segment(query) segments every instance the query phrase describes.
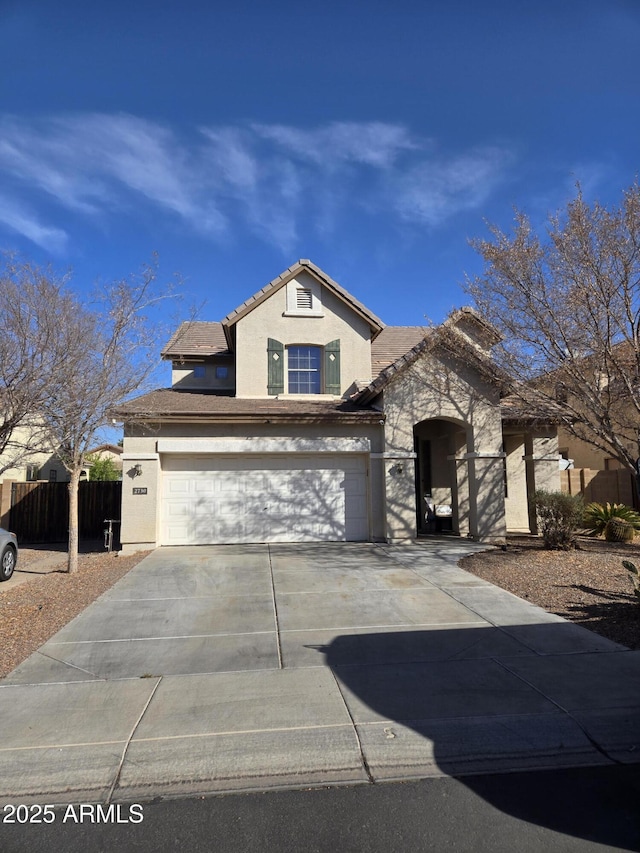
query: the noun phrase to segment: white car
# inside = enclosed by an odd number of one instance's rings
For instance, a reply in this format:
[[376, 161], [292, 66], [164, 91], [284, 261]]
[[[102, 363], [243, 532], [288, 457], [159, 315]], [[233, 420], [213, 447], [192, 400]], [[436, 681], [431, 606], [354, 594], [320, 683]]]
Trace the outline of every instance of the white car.
[[0, 528], [0, 581], [6, 581], [11, 577], [17, 564], [18, 550], [17, 538], [15, 534]]

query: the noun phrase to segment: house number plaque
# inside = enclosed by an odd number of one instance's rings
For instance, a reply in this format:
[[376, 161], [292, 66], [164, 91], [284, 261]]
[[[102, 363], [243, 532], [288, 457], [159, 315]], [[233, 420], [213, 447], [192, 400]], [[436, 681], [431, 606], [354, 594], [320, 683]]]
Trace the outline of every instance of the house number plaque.
[[147, 493], [147, 487], [135, 487], [131, 490], [133, 491], [133, 495], [146, 495]]

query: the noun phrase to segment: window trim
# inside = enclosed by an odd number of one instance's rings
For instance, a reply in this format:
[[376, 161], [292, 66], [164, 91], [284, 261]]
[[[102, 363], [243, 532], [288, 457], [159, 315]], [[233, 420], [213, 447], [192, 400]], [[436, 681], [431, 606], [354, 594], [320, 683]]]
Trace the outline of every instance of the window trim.
[[[309, 395], [316, 396], [324, 394], [324, 372], [323, 368], [324, 352], [324, 347], [316, 344], [304, 344], [297, 343], [293, 344], [289, 344], [285, 347], [287, 355], [286, 362], [286, 380], [287, 394], [298, 396], [305, 395]], [[292, 390], [292, 382], [291, 373], [306, 374], [317, 379], [318, 390]], [[309, 350], [308, 358], [315, 358], [317, 362], [317, 367], [302, 367], [299, 365], [292, 367], [290, 361], [292, 350]], [[304, 355], [299, 352], [298, 357]]]
[[296, 301], [296, 310], [307, 312], [307, 311], [312, 312], [314, 308], [314, 299], [312, 289], [309, 287], [297, 287], [295, 291]]
[[[324, 318], [324, 314], [322, 302], [321, 287], [316, 282], [304, 280], [304, 282], [293, 279], [287, 283], [286, 287], [285, 306], [283, 316], [314, 318]], [[310, 294], [310, 306], [301, 307], [299, 301], [299, 294], [303, 292]]]

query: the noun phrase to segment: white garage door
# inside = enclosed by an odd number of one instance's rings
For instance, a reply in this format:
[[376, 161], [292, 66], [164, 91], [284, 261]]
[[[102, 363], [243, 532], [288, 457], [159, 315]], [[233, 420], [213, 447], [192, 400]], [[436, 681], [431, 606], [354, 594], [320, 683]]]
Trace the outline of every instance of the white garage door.
[[369, 539], [366, 457], [354, 455], [336, 455], [327, 453], [254, 456], [194, 456], [162, 455], [163, 481], [161, 539], [163, 545], [306, 541], [361, 541]]

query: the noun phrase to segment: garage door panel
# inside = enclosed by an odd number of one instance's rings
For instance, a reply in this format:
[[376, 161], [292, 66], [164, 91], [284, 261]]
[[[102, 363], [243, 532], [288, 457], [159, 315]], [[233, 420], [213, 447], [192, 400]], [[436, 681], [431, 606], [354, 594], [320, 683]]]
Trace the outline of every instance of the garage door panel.
[[194, 480], [194, 486], [193, 490], [196, 496], [204, 494], [209, 495], [213, 494], [215, 491], [215, 486], [214, 482], [209, 479], [198, 478]]
[[366, 457], [324, 454], [285, 456], [238, 456], [182, 457], [175, 455], [163, 456], [163, 496], [161, 540], [163, 544], [221, 544], [225, 543], [366, 540], [369, 533], [366, 466]]
[[191, 483], [185, 479], [176, 479], [169, 480], [168, 487], [169, 495], [171, 496], [175, 495], [181, 497], [190, 493], [191, 487]]
[[170, 522], [175, 521], [176, 523], [181, 519], [186, 517], [193, 511], [188, 503], [169, 501], [165, 501], [165, 515]]

